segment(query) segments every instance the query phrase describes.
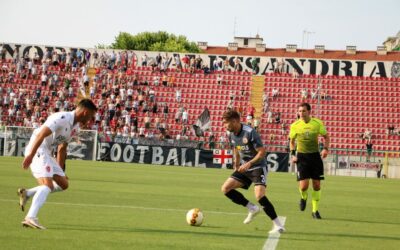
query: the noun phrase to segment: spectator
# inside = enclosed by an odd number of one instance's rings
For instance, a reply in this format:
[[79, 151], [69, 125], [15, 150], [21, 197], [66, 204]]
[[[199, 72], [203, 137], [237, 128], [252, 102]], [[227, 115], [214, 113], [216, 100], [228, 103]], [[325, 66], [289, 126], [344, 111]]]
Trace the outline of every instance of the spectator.
[[153, 82], [154, 86], [159, 86], [160, 77], [158, 75], [153, 77]]
[[182, 113], [182, 122], [183, 124], [187, 124], [188, 123], [188, 119], [189, 115], [186, 109], [184, 109]]
[[253, 118], [249, 113], [246, 118], [246, 124], [250, 126], [251, 126], [251, 125], [253, 121]]
[[281, 115], [281, 113], [279, 112], [277, 112], [275, 118], [275, 123], [278, 124], [280, 123]]
[[246, 111], [247, 111], [247, 116], [248, 116], [252, 117], [250, 118], [253, 119], [255, 110], [254, 106], [250, 105], [250, 107], [249, 105]]
[[273, 88], [272, 93], [272, 97], [275, 98], [279, 96], [279, 90], [275, 88]]
[[298, 79], [299, 77], [299, 73], [295, 68], [293, 72], [293, 77], [294, 79]]
[[259, 133], [260, 120], [256, 118], [254, 119], [253, 120], [253, 126], [257, 133], [258, 132]]
[[234, 71], [237, 72], [242, 70], [241, 67], [241, 62], [239, 58], [240, 57], [236, 57], [234, 63]]
[[145, 137], [145, 128], [144, 127], [140, 127], [139, 130], [139, 137]]
[[44, 71], [41, 76], [41, 85], [42, 87], [46, 87], [48, 79], [48, 77], [46, 73]]
[[264, 92], [262, 98], [263, 103], [269, 102], [268, 101], [268, 97], [267, 93]]
[[156, 59], [156, 65], [159, 69], [161, 67], [162, 61], [162, 57], [159, 52], [158, 54], [155, 59]]
[[182, 59], [184, 69], [188, 69], [189, 67], [190, 59], [186, 54]]
[[211, 72], [210, 71], [210, 67], [209, 69], [208, 65], [204, 65], [202, 68], [204, 75], [210, 74]]
[[214, 132], [210, 132], [209, 139], [209, 147], [210, 149], [214, 149], [215, 147], [215, 137], [213, 133]]
[[381, 178], [382, 168], [383, 170], [383, 163], [382, 165], [381, 160], [378, 160], [377, 174], [377, 178]]
[[165, 102], [164, 104], [163, 111], [164, 119], [166, 120], [168, 117], [169, 109], [167, 104]]
[[195, 63], [196, 67], [195, 65], [196, 70], [200, 70], [202, 67], [202, 59], [199, 54], [195, 61]]
[[213, 65], [212, 70], [217, 71], [219, 71], [219, 64], [217, 58], [213, 61]]
[[178, 109], [175, 114], [175, 122], [178, 123], [181, 121], [182, 113], [180, 110], [181, 109]]
[[254, 57], [254, 59], [253, 57], [251, 61], [252, 69], [252, 73], [255, 74], [257, 73], [258, 63], [258, 59]]
[[147, 65], [147, 60], [148, 58], [146, 53], [142, 56], [141, 60], [142, 58], [142, 67], [148, 66]]
[[171, 75], [173, 76], [168, 77], [168, 81], [167, 86], [170, 87], [174, 87], [175, 86], [175, 82], [176, 80], [175, 76]]
[[320, 95], [322, 100], [327, 100], [327, 93], [326, 92], [322, 90]]
[[221, 133], [221, 135], [219, 141], [220, 147], [218, 148], [222, 149], [225, 149], [226, 138], [224, 134], [225, 133]]
[[278, 64], [279, 70], [280, 73], [284, 73], [285, 71], [285, 62], [283, 58], [282, 58]]
[[304, 88], [300, 91], [301, 97], [303, 100], [308, 98], [308, 92], [306, 88]]
[[182, 90], [178, 89], [176, 91], [176, 100], [179, 104], [181, 101], [181, 91]]
[[394, 125], [389, 125], [388, 128], [388, 135], [393, 135], [394, 133], [395, 128]]
[[364, 133], [363, 138], [363, 139], [367, 140], [368, 144], [371, 140], [372, 138], [372, 131], [367, 128]]
[[312, 90], [311, 93], [311, 98], [313, 99], [317, 99], [317, 96], [318, 90]]
[[165, 88], [168, 84], [168, 76], [165, 74], [163, 74], [162, 79], [162, 83]]
[[273, 143], [275, 139], [275, 135], [272, 131], [270, 134], [270, 142]]
[[367, 157], [367, 162], [370, 162], [370, 160], [372, 153], [373, 149], [373, 145], [371, 141], [370, 140], [366, 143]]
[[158, 113], [158, 106], [157, 102], [154, 102], [152, 108], [152, 112], [154, 115]]
[[216, 80], [217, 80], [217, 84], [220, 85], [222, 85], [223, 77], [219, 74], [218, 73]]
[[286, 125], [285, 121], [282, 121], [281, 128], [281, 134], [284, 135], [286, 134]]
[[159, 130], [161, 125], [160, 120], [161, 119], [157, 116], [156, 115], [155, 122], [155, 127], [158, 131]]
[[280, 73], [279, 65], [278, 61], [276, 61], [273, 63], [274, 73]]
[[267, 121], [268, 123], [272, 123], [273, 121], [272, 116], [273, 118], [273, 114], [271, 110], [270, 109], [267, 113]]
[[225, 71], [229, 71], [230, 70], [229, 66], [230, 68], [230, 65], [228, 57], [226, 57], [224, 61], [224, 65], [222, 66], [224, 66], [223, 70]]
[[149, 91], [149, 96], [150, 102], [155, 102], [155, 93], [154, 89], [151, 88]]
[[150, 129], [150, 127], [151, 123], [150, 125], [151, 120], [148, 112], [147, 111], [145, 118], [144, 116], [144, 121], [145, 127], [146, 129]]

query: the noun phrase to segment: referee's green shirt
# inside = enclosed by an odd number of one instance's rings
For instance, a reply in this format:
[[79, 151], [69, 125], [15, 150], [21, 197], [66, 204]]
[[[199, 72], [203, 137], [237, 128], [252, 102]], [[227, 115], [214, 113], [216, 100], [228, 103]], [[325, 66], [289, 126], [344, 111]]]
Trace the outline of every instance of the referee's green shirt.
[[318, 141], [318, 135], [326, 135], [327, 133], [326, 129], [322, 121], [316, 118], [311, 118], [309, 122], [305, 123], [302, 119], [300, 119], [291, 124], [290, 129], [290, 133], [289, 135], [290, 139], [296, 139], [297, 143], [297, 152], [302, 153], [312, 153], [319, 152]]

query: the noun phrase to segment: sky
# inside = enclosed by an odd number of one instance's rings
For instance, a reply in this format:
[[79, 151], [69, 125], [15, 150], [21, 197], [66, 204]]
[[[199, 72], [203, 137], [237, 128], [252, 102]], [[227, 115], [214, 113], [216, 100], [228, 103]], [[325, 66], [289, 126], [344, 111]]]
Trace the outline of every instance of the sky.
[[254, 36], [258, 34], [263, 38], [267, 48], [284, 48], [288, 44], [297, 44], [298, 48], [314, 48], [314, 45], [325, 45], [326, 50], [344, 50], [349, 45], [357, 46], [357, 50], [375, 50], [390, 36], [395, 36], [400, 30], [399, 20], [400, 0], [318, 0], [212, 0], [146, 0], [140, 1], [130, 0], [0, 0], [0, 7], [0, 43], [12, 43], [82, 47], [92, 48], [99, 44], [111, 44], [120, 31], [135, 34], [147, 31], [153, 32], [163, 31], [187, 37], [189, 41], [205, 41], [210, 46], [227, 46], [234, 36]]

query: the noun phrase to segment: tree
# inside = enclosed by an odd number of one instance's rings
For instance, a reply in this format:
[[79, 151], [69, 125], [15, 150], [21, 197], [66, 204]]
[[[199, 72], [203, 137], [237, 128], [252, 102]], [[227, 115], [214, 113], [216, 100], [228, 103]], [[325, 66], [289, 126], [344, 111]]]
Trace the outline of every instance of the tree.
[[162, 31], [156, 32], [143, 32], [136, 35], [132, 35], [126, 32], [121, 32], [115, 37], [115, 41], [110, 47], [113, 49], [133, 50], [154, 51], [179, 52], [201, 53], [201, 49], [193, 42], [189, 42], [186, 37], [181, 35], [179, 36]]
[[99, 44], [94, 47], [97, 49], [111, 49], [113, 48], [109, 45], [101, 44]]

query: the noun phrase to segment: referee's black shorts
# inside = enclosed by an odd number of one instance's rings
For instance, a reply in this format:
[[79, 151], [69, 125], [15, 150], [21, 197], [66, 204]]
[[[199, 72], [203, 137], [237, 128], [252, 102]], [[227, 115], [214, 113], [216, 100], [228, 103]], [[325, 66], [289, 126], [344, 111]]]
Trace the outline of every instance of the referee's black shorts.
[[297, 179], [298, 181], [307, 179], [320, 180], [324, 180], [324, 169], [322, 160], [319, 152], [314, 152], [316, 153], [297, 153]]

